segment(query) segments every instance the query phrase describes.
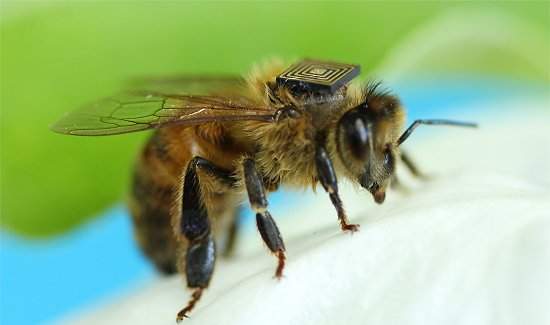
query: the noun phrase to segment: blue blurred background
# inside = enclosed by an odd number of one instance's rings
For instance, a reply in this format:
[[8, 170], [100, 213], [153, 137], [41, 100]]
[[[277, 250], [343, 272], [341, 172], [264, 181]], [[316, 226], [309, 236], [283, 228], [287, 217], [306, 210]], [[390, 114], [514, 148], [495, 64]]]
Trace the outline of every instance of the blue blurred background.
[[[50, 322], [66, 314], [123, 293], [156, 276], [151, 266], [143, 259], [133, 241], [131, 225], [123, 203], [132, 162], [147, 133], [101, 138], [64, 137], [50, 132], [47, 127], [64, 112], [116, 91], [125, 80], [134, 76], [188, 73], [244, 73], [253, 62], [276, 55], [289, 60], [301, 57], [313, 57], [362, 64], [364, 76], [382, 79], [405, 103], [411, 120], [418, 117], [466, 117], [484, 112], [457, 111], [456, 107], [515, 98], [549, 97], [550, 67], [550, 9], [548, 3], [469, 3], [449, 4], [427, 3], [351, 3], [218, 4], [150, 2], [133, 4], [121, 2], [55, 3], [5, 2], [1, 4], [0, 129], [0, 324], [32, 324]], [[294, 204], [282, 192], [270, 199], [273, 206]]]

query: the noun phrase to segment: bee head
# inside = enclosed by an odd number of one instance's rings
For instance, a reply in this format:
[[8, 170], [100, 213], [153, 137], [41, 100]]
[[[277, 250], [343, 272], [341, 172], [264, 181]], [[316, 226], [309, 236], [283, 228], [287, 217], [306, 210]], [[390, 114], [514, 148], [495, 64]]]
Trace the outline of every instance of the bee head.
[[397, 142], [403, 121], [403, 111], [397, 98], [385, 92], [376, 91], [378, 84], [373, 84], [363, 89], [363, 97], [358, 105], [348, 110], [339, 120], [336, 135], [336, 141], [342, 163], [358, 182], [371, 193], [377, 203], [382, 203], [385, 198], [385, 192], [395, 171], [396, 158], [398, 154], [398, 147]]

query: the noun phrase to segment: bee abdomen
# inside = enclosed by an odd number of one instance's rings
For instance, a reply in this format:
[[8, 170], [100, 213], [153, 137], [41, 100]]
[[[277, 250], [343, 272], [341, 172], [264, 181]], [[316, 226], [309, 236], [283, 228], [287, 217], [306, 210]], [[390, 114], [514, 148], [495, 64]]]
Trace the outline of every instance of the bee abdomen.
[[163, 187], [154, 183], [150, 177], [144, 175], [136, 170], [132, 187], [132, 195], [130, 205], [130, 209], [132, 214], [135, 232], [135, 236], [143, 252], [155, 265], [160, 272], [167, 274], [171, 274], [177, 272], [176, 264], [177, 252], [177, 244], [173, 234], [171, 223], [171, 208], [173, 200], [174, 190], [169, 187]]
[[159, 153], [157, 137], [154, 136], [145, 148], [138, 162], [134, 173], [131, 191], [130, 208], [134, 225], [136, 239], [143, 252], [155, 265], [161, 273], [170, 274], [177, 272], [176, 262], [179, 244], [176, 239], [173, 232], [171, 211], [177, 195], [176, 186], [178, 179], [177, 175], [173, 175], [168, 171], [177, 170], [179, 166], [171, 166], [168, 152], [164, 156]]

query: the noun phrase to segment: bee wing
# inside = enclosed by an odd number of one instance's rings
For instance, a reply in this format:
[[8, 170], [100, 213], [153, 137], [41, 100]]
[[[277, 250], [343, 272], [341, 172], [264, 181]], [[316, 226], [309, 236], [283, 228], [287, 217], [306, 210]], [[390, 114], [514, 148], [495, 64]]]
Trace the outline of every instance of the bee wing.
[[[214, 78], [208, 78], [204, 80], [194, 79], [171, 81], [167, 83], [158, 83], [154, 91], [135, 91], [123, 93], [104, 99], [76, 111], [69, 113], [52, 126], [52, 130], [64, 134], [93, 136], [119, 134], [144, 130], [166, 125], [186, 125], [213, 121], [258, 120], [272, 122], [274, 112], [272, 108], [262, 106], [245, 96], [240, 83], [235, 83], [237, 79], [225, 80], [214, 80]], [[168, 84], [171, 88], [179, 85], [180, 92], [176, 93], [163, 93], [159, 91], [165, 89]], [[182, 93], [189, 91], [194, 86], [197, 93], [220, 93], [215, 95], [190, 95]]]
[[246, 87], [245, 79], [239, 76], [210, 76], [198, 75], [194, 76], [184, 75], [179, 76], [175, 75], [176, 76], [139, 78], [132, 79], [128, 84], [129, 88], [135, 90], [143, 90], [158, 93], [178, 95], [226, 95], [230, 94], [234, 95], [238, 94], [242, 95], [245, 91]]

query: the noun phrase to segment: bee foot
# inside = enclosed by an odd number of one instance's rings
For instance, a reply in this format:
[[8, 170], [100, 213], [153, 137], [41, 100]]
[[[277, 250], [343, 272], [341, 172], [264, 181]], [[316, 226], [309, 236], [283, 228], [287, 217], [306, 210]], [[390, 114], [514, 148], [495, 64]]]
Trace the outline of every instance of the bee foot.
[[348, 231], [352, 233], [357, 232], [359, 229], [360, 225], [358, 224], [352, 224], [342, 223], [341, 226], [342, 231]]
[[203, 288], [197, 288], [193, 293], [191, 299], [185, 308], [184, 308], [179, 312], [178, 313], [176, 318], [176, 322], [179, 323], [185, 318], [189, 318], [187, 314], [192, 310], [201, 297], [202, 296]]
[[286, 257], [283, 250], [278, 250], [276, 254], [276, 255], [278, 259], [278, 265], [274, 276], [277, 280], [281, 280], [281, 279], [283, 276], [283, 271], [285, 264]]

